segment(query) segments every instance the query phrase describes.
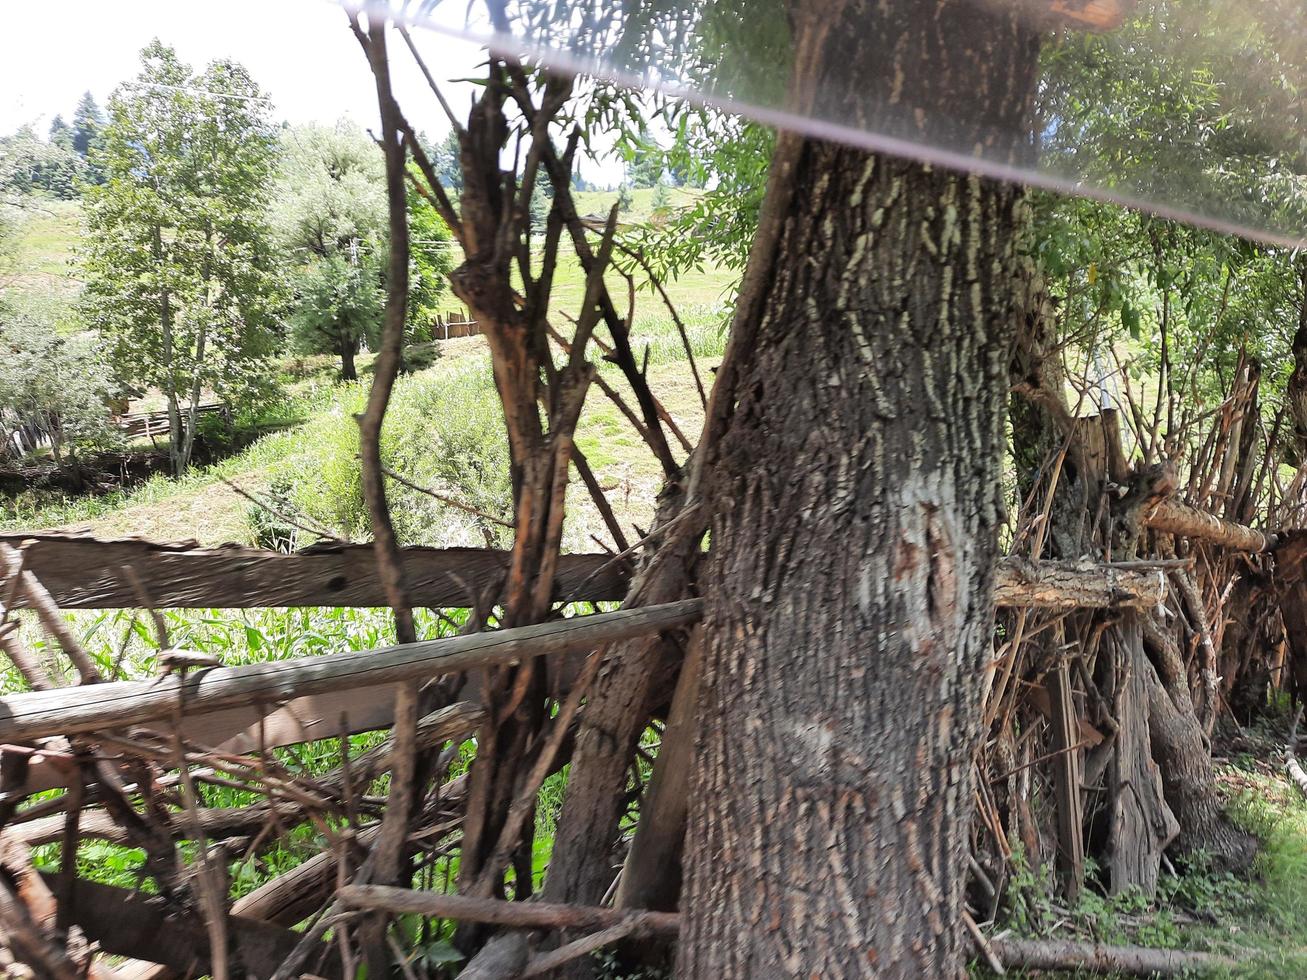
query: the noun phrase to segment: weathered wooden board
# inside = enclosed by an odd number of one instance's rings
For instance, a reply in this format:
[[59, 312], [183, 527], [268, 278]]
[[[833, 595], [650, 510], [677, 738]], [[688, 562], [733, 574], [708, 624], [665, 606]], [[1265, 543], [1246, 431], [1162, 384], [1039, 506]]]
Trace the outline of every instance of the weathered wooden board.
[[[142, 603], [123, 568], [132, 568], [139, 576], [151, 603], [159, 608], [239, 608], [295, 606], [383, 606], [387, 604], [370, 544], [325, 545], [290, 554], [231, 545], [205, 549], [192, 542], [156, 543], [133, 538], [106, 540], [73, 533], [0, 534], [0, 541], [25, 549], [25, 569], [36, 575], [60, 607], [67, 609], [139, 607]], [[508, 553], [483, 549], [408, 548], [403, 551], [406, 584], [412, 604], [421, 607], [462, 607], [474, 605], [499, 586], [508, 566]], [[611, 601], [625, 597], [627, 580], [619, 563], [602, 554], [564, 555], [559, 564], [555, 600]]]
[[0, 742], [15, 742], [157, 722], [179, 715], [186, 718], [261, 702], [271, 706], [298, 698], [421, 679], [493, 665], [503, 665], [534, 657], [589, 650], [624, 639], [688, 625], [700, 618], [701, 600], [691, 600], [554, 621], [543, 624], [387, 647], [363, 653], [352, 652], [198, 671], [185, 676], [168, 676], [149, 681], [115, 682], [0, 696]]

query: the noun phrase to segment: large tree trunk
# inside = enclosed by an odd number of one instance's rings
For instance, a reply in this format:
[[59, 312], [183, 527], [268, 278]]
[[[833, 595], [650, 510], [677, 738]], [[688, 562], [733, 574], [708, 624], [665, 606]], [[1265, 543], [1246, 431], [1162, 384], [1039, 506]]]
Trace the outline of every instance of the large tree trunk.
[[339, 349], [342, 365], [342, 380], [349, 382], [358, 380], [355, 363], [356, 347], [357, 342], [352, 340], [342, 340]]
[[1210, 751], [1192, 709], [1183, 712], [1168, 694], [1156, 671], [1142, 662], [1139, 670], [1148, 700], [1148, 725], [1152, 754], [1158, 764], [1166, 801], [1178, 821], [1178, 851], [1188, 856], [1203, 854], [1218, 867], [1242, 870], [1251, 863], [1256, 847], [1255, 840], [1235, 825], [1226, 814], [1216, 787]]
[[[736, 390], [736, 407], [716, 461], [700, 737], [690, 805], [680, 976], [721, 978], [773, 976], [961, 976], [965, 959], [960, 916], [983, 666], [990, 649], [1002, 430], [1014, 309], [1011, 294], [1023, 201], [1018, 189], [836, 145], [808, 142], [789, 175], [774, 176], [769, 194], [791, 194], [773, 259], [774, 269]], [[811, 74], [833, 67], [868, 81], [843, 109], [866, 118], [885, 108], [919, 108], [1000, 134], [1020, 153], [1038, 43], [1015, 18], [963, 0], [896, 2], [865, 8], [849, 2], [796, 13], [796, 63]], [[969, 146], [983, 137], [953, 130]]]

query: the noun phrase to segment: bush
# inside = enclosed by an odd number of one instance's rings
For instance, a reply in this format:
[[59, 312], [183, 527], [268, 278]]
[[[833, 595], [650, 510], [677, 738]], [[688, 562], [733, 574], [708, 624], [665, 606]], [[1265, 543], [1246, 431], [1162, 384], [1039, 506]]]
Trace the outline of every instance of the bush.
[[295, 525], [284, 519], [284, 515], [294, 510], [293, 487], [286, 475], [276, 478], [263, 495], [274, 510], [251, 502], [246, 512], [246, 519], [250, 532], [250, 543], [255, 547], [289, 553], [296, 551], [302, 546], [301, 536], [303, 532]]
[[94, 336], [88, 333], [61, 334], [52, 319], [38, 308], [22, 310], [0, 307], [0, 428], [7, 434], [23, 427], [49, 437], [54, 460], [62, 466], [75, 466], [78, 454], [117, 443], [119, 434], [110, 424], [108, 401], [115, 391], [105, 357]]
[[403, 352], [403, 368], [410, 373], [424, 370], [434, 365], [441, 356], [441, 351], [438, 343], [433, 341], [413, 344], [406, 347]]
[[[481, 362], [435, 376], [410, 374], [398, 380], [388, 410], [382, 442], [383, 463], [419, 486], [429, 487], [485, 514], [503, 518], [511, 508], [507, 442], [488, 364]], [[289, 510], [346, 537], [365, 540], [371, 529], [363, 495], [356, 414], [364, 410], [367, 386], [356, 385], [337, 390], [337, 407], [317, 417], [297, 433], [295, 454], [285, 461], [276, 479], [287, 486]], [[388, 483], [388, 496], [396, 533], [403, 544], [480, 547], [506, 545], [508, 532], [496, 523], [392, 481]]]
[[295, 471], [280, 475], [294, 487], [289, 496], [297, 512], [307, 515], [314, 522], [347, 538], [366, 538], [370, 525], [363, 495], [358, 426], [354, 416], [364, 410], [367, 390], [361, 385], [345, 385], [337, 407], [315, 419], [311, 426], [302, 431], [296, 447], [302, 450], [290, 459]]

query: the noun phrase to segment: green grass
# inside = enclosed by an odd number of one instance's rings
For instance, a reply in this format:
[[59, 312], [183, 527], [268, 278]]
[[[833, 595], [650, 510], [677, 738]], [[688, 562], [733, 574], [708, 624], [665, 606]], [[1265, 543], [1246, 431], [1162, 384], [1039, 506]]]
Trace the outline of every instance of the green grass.
[[[299, 608], [234, 610], [201, 609], [164, 611], [170, 640], [180, 647], [205, 650], [231, 666], [348, 651], [365, 651], [396, 642], [390, 610], [347, 608]], [[106, 676], [141, 678], [155, 675], [158, 641], [145, 615], [129, 610], [74, 613], [67, 618]], [[272, 841], [255, 856], [239, 862], [240, 851], [232, 855], [232, 896], [237, 898], [322, 851], [326, 845], [321, 833], [309, 822]], [[132, 889], [141, 885], [145, 859], [143, 851], [98, 840], [83, 840], [78, 852], [79, 873], [90, 880]], [[273, 751], [276, 762], [292, 775], [319, 776], [342, 764], [338, 739], [311, 742]], [[24, 643], [45, 663], [71, 677], [71, 667], [36, 627], [31, 616], [22, 616]], [[432, 638], [450, 634], [466, 612], [452, 609], [444, 619], [429, 609], [414, 610], [419, 637]], [[241, 807], [259, 803], [263, 796], [222, 786], [200, 785], [204, 805], [211, 807]], [[60, 845], [50, 844], [34, 849], [36, 864], [52, 870], [60, 864]], [[383, 739], [383, 733], [369, 732], [350, 737], [350, 755], [357, 755]], [[12, 669], [2, 675], [5, 694], [23, 687]], [[373, 793], [385, 793], [384, 780], [372, 787]], [[191, 845], [180, 845], [185, 855]]]
[[[573, 192], [573, 199], [579, 214], [606, 217], [612, 207], [618, 200], [620, 192], [615, 190]], [[620, 221], [642, 222], [649, 220], [654, 214], [654, 199], [657, 193], [657, 188], [629, 188], [630, 206], [618, 214]], [[665, 189], [669, 209], [684, 208], [693, 204], [703, 192], [697, 189], [680, 187]]]

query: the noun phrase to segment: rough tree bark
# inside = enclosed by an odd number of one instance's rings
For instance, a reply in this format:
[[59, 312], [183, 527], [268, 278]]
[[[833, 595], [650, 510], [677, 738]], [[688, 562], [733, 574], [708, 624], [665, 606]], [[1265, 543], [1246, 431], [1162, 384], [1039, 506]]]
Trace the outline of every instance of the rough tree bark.
[[[1014, 309], [1010, 292], [1024, 205], [1019, 189], [837, 145], [807, 142], [787, 187], [774, 178], [768, 194], [790, 194], [771, 275], [716, 466], [700, 735], [690, 807], [681, 977], [829, 976], [962, 976], [965, 955], [960, 914], [983, 662], [990, 648], [1003, 412]], [[797, 99], [834, 66], [866, 83], [838, 105], [826, 93], [822, 110], [869, 121], [882, 112], [917, 112], [925, 127], [946, 116], [964, 146], [989, 139], [989, 152], [1025, 153], [1039, 40], [1017, 17], [961, 0], [926, 3], [800, 5], [794, 12]]]

